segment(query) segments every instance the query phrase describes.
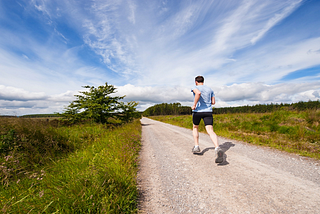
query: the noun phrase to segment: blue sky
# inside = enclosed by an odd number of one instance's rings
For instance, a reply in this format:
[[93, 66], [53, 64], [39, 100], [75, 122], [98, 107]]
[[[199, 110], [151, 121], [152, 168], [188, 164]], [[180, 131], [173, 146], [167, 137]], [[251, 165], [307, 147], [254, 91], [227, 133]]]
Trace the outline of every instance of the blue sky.
[[190, 89], [194, 84], [194, 77], [202, 74], [205, 78], [205, 84], [214, 89], [217, 102], [216, 107], [248, 105], [263, 103], [289, 103], [319, 99], [320, 85], [320, 0], [314, 0], [226, 0], [204, 1], [126, 0], [78, 0], [0, 0], [0, 114], [17, 115], [60, 112], [64, 109], [84, 85], [100, 86], [107, 82], [117, 87], [119, 95], [126, 95], [125, 101], [139, 101], [139, 111], [158, 103], [180, 102], [184, 105], [191, 105], [193, 97]]

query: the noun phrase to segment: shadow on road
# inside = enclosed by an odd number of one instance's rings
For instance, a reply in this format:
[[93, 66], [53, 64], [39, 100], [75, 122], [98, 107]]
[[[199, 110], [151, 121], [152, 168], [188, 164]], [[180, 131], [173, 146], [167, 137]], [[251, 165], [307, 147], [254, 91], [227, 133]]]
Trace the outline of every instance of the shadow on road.
[[198, 153], [194, 153], [194, 155], [199, 155], [200, 156], [204, 155], [204, 153], [210, 150], [214, 150], [216, 148], [214, 147], [210, 147], [206, 148], [200, 152]]
[[148, 126], [153, 124], [141, 124], [141, 126]]
[[[230, 149], [230, 148], [235, 146], [235, 144], [231, 142], [226, 142], [222, 144], [221, 143], [220, 148], [223, 150], [224, 154], [223, 158], [223, 162], [218, 164], [218, 166], [222, 166], [230, 164], [227, 162], [227, 158], [226, 151]], [[198, 155], [200, 156], [205, 155], [203, 154], [210, 150], [214, 150], [216, 148], [214, 147], [209, 147], [207, 148], [206, 148], [200, 152], [198, 153], [194, 153], [194, 155]]]
[[221, 145], [220, 146], [221, 149], [225, 152], [231, 148], [229, 147], [233, 147], [236, 145], [234, 143], [230, 142], [226, 142]]

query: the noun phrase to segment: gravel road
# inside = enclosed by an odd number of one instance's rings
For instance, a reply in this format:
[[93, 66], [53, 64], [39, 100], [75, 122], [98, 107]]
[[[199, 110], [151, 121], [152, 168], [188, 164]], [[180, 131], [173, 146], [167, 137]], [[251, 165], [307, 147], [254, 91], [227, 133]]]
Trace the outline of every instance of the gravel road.
[[191, 130], [163, 123], [146, 118], [142, 118], [142, 148], [140, 156], [140, 169], [138, 175], [139, 190], [141, 195], [139, 208], [141, 213], [261, 213], [320, 213], [320, 162], [307, 158], [263, 147], [259, 147], [242, 142], [219, 137], [219, 143], [224, 152], [224, 162], [220, 164], [214, 163], [214, 147], [207, 134], [200, 134], [200, 147], [203, 151], [198, 155], [192, 155], [193, 139]]

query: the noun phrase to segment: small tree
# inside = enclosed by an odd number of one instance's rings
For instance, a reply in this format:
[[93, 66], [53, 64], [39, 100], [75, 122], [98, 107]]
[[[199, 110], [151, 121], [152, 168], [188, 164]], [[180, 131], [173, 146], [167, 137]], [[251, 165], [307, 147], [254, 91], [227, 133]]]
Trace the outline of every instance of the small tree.
[[113, 97], [109, 94], [116, 93], [116, 88], [112, 85], [108, 85], [106, 82], [104, 86], [100, 86], [96, 88], [93, 86], [82, 86], [90, 91], [80, 91], [81, 95], [75, 95], [76, 100], [70, 103], [69, 105], [61, 115], [71, 122], [77, 122], [83, 120], [91, 119], [96, 122], [101, 123], [106, 123], [109, 118], [118, 118], [126, 122], [130, 121], [134, 118], [138, 116], [135, 107], [139, 104], [136, 102], [130, 102], [126, 104], [119, 101], [126, 96], [115, 96]]
[[138, 102], [132, 101], [126, 104], [122, 103], [120, 109], [121, 107], [121, 112], [119, 113], [119, 117], [122, 121], [127, 122], [129, 122], [133, 120], [133, 118], [140, 118], [141, 116], [141, 114], [140, 113], [136, 111], [136, 107], [138, 104]]

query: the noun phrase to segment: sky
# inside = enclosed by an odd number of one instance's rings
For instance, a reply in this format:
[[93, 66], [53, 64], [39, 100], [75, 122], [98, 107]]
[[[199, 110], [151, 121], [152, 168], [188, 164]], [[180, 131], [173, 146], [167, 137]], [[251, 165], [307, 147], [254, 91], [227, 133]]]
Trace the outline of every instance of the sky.
[[86, 85], [97, 87], [106, 83], [113, 85], [118, 89], [114, 96], [127, 95], [123, 101], [139, 101], [138, 110], [142, 111], [151, 106], [161, 103], [179, 103], [191, 107], [193, 100], [191, 89], [194, 85], [194, 78], [199, 75], [204, 76], [206, 85], [213, 89], [216, 97], [216, 108], [223, 107], [277, 103], [293, 103], [301, 101], [318, 100], [320, 95], [320, 0], [314, 0], [183, 0], [21, 0], [0, 0], [0, 115], [13, 115], [40, 114], [62, 112]]

